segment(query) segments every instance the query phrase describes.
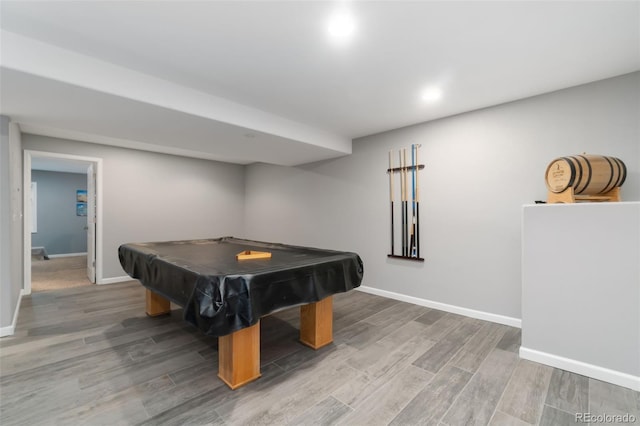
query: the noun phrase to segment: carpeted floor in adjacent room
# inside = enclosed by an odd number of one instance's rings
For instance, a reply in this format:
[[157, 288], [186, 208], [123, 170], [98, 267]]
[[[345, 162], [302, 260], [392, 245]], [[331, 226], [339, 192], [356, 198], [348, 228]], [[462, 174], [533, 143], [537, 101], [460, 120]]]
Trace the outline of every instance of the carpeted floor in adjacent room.
[[49, 291], [87, 286], [92, 285], [87, 276], [87, 255], [79, 256], [52, 258], [46, 260], [33, 256], [32, 259], [32, 292]]

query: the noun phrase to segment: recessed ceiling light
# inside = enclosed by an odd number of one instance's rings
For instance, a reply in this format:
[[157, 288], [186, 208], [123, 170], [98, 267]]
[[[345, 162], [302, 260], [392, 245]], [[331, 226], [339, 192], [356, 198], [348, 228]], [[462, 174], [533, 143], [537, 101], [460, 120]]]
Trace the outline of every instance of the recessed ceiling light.
[[356, 29], [356, 23], [352, 15], [347, 11], [341, 10], [336, 12], [330, 17], [327, 28], [330, 39], [335, 42], [342, 44], [352, 39]]
[[436, 102], [442, 98], [442, 90], [437, 87], [429, 87], [423, 91], [421, 97], [423, 101], [430, 103]]

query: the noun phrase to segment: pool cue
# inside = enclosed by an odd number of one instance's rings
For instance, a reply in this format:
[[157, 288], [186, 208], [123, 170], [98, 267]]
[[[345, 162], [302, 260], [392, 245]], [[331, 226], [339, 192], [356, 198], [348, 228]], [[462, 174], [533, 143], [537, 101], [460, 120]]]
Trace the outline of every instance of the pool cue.
[[415, 144], [411, 144], [411, 156], [412, 166], [411, 170], [412, 174], [412, 217], [411, 228], [410, 257], [417, 257], [416, 254], [416, 172], [415, 149]]
[[407, 152], [406, 148], [403, 148], [404, 172], [404, 188], [405, 192], [404, 197], [404, 209], [405, 219], [404, 217], [405, 228], [404, 232], [405, 236], [405, 245], [404, 256], [409, 256], [409, 246], [408, 229], [409, 225], [408, 218], [408, 189], [407, 180], [408, 176], [407, 167]]
[[405, 226], [406, 228], [405, 219], [405, 192], [404, 171], [404, 167], [402, 155], [402, 150], [399, 150], [400, 177], [400, 182], [401, 192], [400, 196], [401, 206], [401, 234], [402, 256], [405, 256], [406, 239]]
[[393, 184], [393, 180], [394, 172], [393, 167], [392, 156], [393, 150], [389, 150], [389, 173], [390, 195], [391, 217], [391, 253], [392, 257], [395, 253], [394, 252], [394, 203]]
[[418, 155], [418, 147], [421, 145], [416, 145], [415, 149], [416, 165], [416, 171], [415, 169], [416, 177], [415, 197], [416, 215], [416, 231], [415, 229], [416, 237], [415, 235], [416, 243], [416, 257], [419, 258], [420, 256], [420, 248], [419, 217], [419, 177], [418, 172], [419, 168]]

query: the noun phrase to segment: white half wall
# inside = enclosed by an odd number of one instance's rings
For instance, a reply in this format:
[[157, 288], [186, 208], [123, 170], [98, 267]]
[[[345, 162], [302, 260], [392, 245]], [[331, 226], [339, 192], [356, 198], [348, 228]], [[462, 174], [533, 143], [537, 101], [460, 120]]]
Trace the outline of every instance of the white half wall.
[[244, 166], [175, 156], [59, 139], [36, 135], [23, 134], [23, 146], [25, 150], [44, 151], [101, 158], [103, 162], [102, 189], [103, 241], [97, 243], [102, 245], [103, 261], [102, 283], [112, 283], [127, 278], [119, 263], [117, 249], [122, 243], [205, 238], [242, 234], [244, 227]]
[[[547, 197], [544, 176], [546, 166], [556, 157], [584, 152], [615, 156], [626, 162], [628, 177], [622, 189], [623, 201], [640, 201], [640, 72], [622, 76], [355, 140], [351, 156], [290, 168], [261, 164], [246, 166], [245, 237], [254, 239], [356, 251], [364, 261], [364, 286], [428, 301], [517, 320], [521, 318], [521, 206]], [[409, 148], [413, 143], [422, 145], [420, 160], [427, 166], [419, 176], [421, 202], [420, 207], [421, 255], [427, 259], [424, 263], [386, 258], [390, 248], [390, 207], [387, 169], [389, 149]]]
[[640, 391], [640, 202], [559, 204], [523, 207], [522, 288], [522, 338], [521, 357], [610, 382]]

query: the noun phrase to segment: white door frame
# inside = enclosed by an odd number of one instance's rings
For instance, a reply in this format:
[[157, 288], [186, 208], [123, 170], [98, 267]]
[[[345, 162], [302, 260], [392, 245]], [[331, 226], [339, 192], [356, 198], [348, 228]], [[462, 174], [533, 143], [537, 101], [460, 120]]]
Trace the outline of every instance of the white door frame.
[[103, 239], [102, 228], [102, 158], [80, 156], [42, 151], [24, 150], [23, 181], [23, 201], [24, 221], [23, 225], [24, 247], [23, 258], [24, 256], [23, 295], [27, 295], [31, 294], [31, 252], [32, 246], [31, 241], [32, 237], [31, 232], [31, 210], [29, 206], [31, 194], [31, 177], [32, 159], [36, 157], [41, 158], [51, 158], [72, 160], [93, 163], [96, 176], [95, 182], [96, 190], [96, 247], [95, 251], [96, 265], [96, 284], [102, 284], [103, 276], [103, 267], [102, 244]]
[[96, 174], [94, 164], [96, 163], [89, 163], [86, 173], [87, 177], [87, 231], [87, 274], [91, 283], [96, 283], [96, 255], [95, 251], [96, 245], [96, 191]]

